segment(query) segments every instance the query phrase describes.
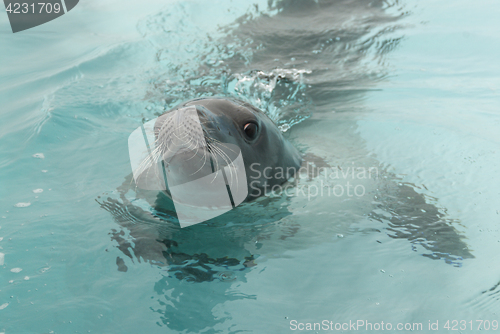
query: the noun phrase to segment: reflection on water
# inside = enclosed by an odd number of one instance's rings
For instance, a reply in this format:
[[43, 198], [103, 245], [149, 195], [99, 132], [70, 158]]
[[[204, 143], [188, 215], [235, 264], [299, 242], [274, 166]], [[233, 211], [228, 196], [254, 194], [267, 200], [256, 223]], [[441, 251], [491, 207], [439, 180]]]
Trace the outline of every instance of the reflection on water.
[[416, 185], [391, 182], [384, 185], [377, 199], [377, 206], [381, 213], [376, 210], [370, 213], [370, 217], [388, 224], [387, 230], [390, 237], [408, 239], [411, 243], [420, 245], [429, 251], [421, 255], [434, 259], [443, 259], [447, 262], [456, 266], [461, 266], [462, 259], [473, 258], [462, 235], [458, 234], [453, 225], [459, 223], [446, 217], [446, 211], [436, 206], [437, 199], [426, 196], [415, 191]]
[[[458, 267], [463, 259], [472, 258], [464, 238], [453, 227], [458, 222], [446, 216], [446, 210], [439, 207], [439, 200], [422, 194], [416, 185], [404, 183], [366, 150], [363, 141], [356, 132], [356, 115], [349, 116], [349, 112], [365, 112], [359, 103], [366, 92], [377, 88], [377, 83], [388, 75], [385, 55], [396, 47], [402, 38], [404, 19], [408, 12], [400, 1], [322, 1], [294, 0], [273, 2], [265, 9], [255, 8], [228, 26], [221, 27], [216, 35], [208, 36], [187, 21], [171, 19], [190, 15], [189, 8], [182, 5], [168, 9], [180, 15], [164, 12], [148, 18], [139, 24], [139, 32], [155, 47], [158, 66], [151, 79], [152, 84], [146, 98], [164, 110], [188, 99], [204, 96], [225, 95], [243, 99], [266, 111], [269, 115], [306, 155], [306, 160], [313, 161], [317, 166], [344, 167], [354, 160], [358, 166], [376, 166], [380, 171], [379, 178], [364, 183], [368, 193], [363, 198], [340, 200], [321, 197], [311, 204], [304, 198], [263, 198], [241, 206], [223, 216], [191, 228], [180, 230], [171, 204], [161, 194], [153, 202], [148, 195], [135, 190], [129, 176], [119, 190], [120, 198], [108, 198], [97, 201], [115, 217], [121, 228], [110, 232], [124, 256], [117, 258], [118, 270], [126, 272], [130, 263], [146, 261], [161, 268], [165, 274], [155, 285], [159, 306], [154, 311], [160, 314], [161, 322], [172, 330], [198, 332], [224, 322], [231, 317], [228, 313], [218, 317], [213, 314], [218, 305], [229, 300], [257, 298], [233, 291], [231, 281], [246, 282], [245, 274], [259, 269], [259, 263], [270, 256], [281, 257], [287, 249], [299, 249], [330, 240], [321, 236], [332, 229], [332, 221], [319, 216], [320, 210], [332, 214], [343, 212], [343, 222], [353, 234], [361, 217], [369, 217], [374, 226], [367, 233], [380, 233], [381, 228], [391, 238], [407, 239], [415, 251], [431, 259], [439, 259]], [[351, 150], [337, 151], [329, 143], [349, 137]], [[298, 206], [311, 208], [306, 221], [295, 215]], [[334, 130], [337, 114], [346, 113], [338, 135]], [[310, 140], [317, 131], [323, 134], [322, 141]], [[318, 182], [315, 176], [302, 182]], [[297, 235], [305, 228], [307, 237]], [[191, 284], [189, 289], [179, 289], [184, 284]], [[321, 121], [325, 129], [316, 130]]]

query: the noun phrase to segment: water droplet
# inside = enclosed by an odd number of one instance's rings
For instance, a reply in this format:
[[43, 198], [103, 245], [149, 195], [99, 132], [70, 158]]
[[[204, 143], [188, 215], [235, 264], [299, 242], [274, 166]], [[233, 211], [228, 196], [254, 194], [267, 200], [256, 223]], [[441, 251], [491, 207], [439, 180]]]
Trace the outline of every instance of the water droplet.
[[285, 132], [289, 130], [290, 129], [290, 125], [288, 124], [284, 124], [278, 127], [280, 131]]
[[220, 281], [229, 282], [227, 281], [232, 281], [236, 280], [236, 276], [231, 272], [221, 272], [216, 276], [218, 277]]

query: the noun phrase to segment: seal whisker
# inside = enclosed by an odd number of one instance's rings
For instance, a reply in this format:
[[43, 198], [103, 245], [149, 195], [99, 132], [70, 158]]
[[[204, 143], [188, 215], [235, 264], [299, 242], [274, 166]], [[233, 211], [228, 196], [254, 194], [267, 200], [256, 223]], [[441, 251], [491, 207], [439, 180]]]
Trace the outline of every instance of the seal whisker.
[[[194, 152], [193, 156], [189, 157], [191, 158], [189, 158], [185, 160], [190, 160], [195, 157], [198, 153], [200, 147], [199, 145], [199, 141], [198, 141], [192, 146], [194, 146], [193, 150], [196, 149], [197, 149], [196, 152]], [[188, 149], [191, 149], [189, 146]]]
[[[229, 168], [230, 176], [230, 181], [232, 181], [233, 177], [233, 170], [236, 170], [236, 166], [235, 168], [233, 161], [231, 161], [230, 157], [221, 149], [215, 145], [213, 145], [213, 149], [224, 161], [225, 165]], [[236, 186], [237, 184], [237, 178], [235, 178], [236, 180]]]
[[142, 160], [137, 169], [137, 171], [139, 174], [143, 172], [151, 166], [152, 164], [151, 159], [152, 161], [152, 155], [150, 154], [148, 154], [146, 158]]
[[205, 167], [207, 160], [207, 154], [205, 151], [203, 155], [204, 159], [202, 166], [198, 169], [198, 170], [191, 174], [192, 175], [196, 174], [197, 173]]
[[[221, 146], [233, 152], [236, 152], [229, 147], [215, 138], [208, 136], [206, 137], [207, 141], [207, 145], [210, 145], [210, 148], [220, 155], [222, 159], [223, 158], [226, 165], [229, 165], [228, 161], [229, 157], [219, 146]], [[216, 159], [217, 168], [218, 166], [218, 160]]]

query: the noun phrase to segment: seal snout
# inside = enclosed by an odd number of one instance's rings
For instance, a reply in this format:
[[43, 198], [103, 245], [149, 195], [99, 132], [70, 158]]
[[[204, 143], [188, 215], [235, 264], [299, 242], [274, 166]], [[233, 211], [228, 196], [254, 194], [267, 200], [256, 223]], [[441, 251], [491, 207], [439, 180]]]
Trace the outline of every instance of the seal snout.
[[200, 150], [205, 154], [206, 145], [205, 134], [202, 127], [195, 107], [189, 107], [176, 110], [166, 116], [157, 134], [157, 145], [160, 149], [163, 160], [168, 164], [174, 156], [187, 154], [191, 153], [195, 155]]

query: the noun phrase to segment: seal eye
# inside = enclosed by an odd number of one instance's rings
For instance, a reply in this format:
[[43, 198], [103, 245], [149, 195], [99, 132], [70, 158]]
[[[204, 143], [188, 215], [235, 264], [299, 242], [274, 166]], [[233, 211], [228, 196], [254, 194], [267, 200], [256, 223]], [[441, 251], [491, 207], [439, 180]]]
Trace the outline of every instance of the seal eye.
[[244, 129], [243, 127], [245, 133], [248, 138], [248, 139], [252, 140], [256, 138], [258, 133], [258, 126], [254, 123], [247, 123], [246, 125], [245, 123]]

